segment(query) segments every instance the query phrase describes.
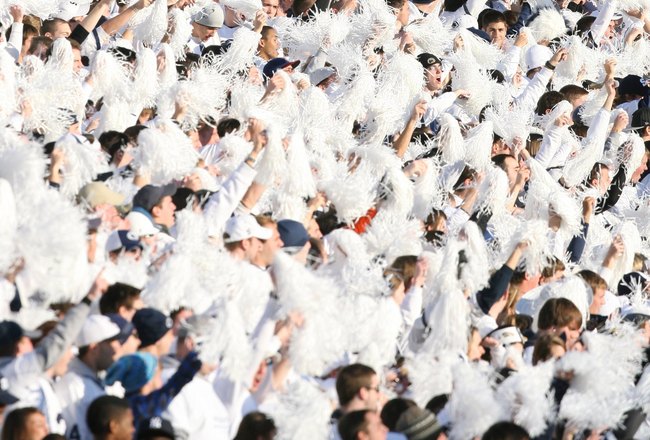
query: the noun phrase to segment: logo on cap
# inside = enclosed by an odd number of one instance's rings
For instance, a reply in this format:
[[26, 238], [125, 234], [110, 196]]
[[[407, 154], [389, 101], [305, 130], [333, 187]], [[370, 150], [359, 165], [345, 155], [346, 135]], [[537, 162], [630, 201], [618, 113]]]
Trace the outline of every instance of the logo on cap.
[[149, 426], [153, 429], [161, 429], [162, 427], [162, 422], [161, 418], [157, 417], [153, 417], [150, 421]]

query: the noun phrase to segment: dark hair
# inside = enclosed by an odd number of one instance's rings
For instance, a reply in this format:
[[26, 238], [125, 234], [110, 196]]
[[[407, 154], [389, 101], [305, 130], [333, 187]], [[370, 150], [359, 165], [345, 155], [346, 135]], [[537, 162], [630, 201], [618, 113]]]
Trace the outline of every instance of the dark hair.
[[532, 361], [533, 365], [537, 365], [540, 362], [544, 362], [552, 358], [552, 346], [560, 346], [566, 350], [566, 345], [564, 341], [559, 336], [547, 334], [539, 337], [535, 343], [532, 357]]
[[106, 395], [99, 397], [92, 401], [87, 410], [86, 415], [86, 422], [91, 433], [96, 436], [102, 436], [110, 433], [110, 422], [123, 416], [130, 408], [128, 401], [114, 396]]
[[371, 410], [359, 410], [357, 411], [353, 411], [344, 415], [338, 422], [338, 430], [341, 440], [357, 440], [358, 433], [364, 431], [367, 425], [366, 416]]
[[498, 422], [490, 427], [482, 436], [482, 440], [530, 440], [530, 436], [524, 428], [511, 422]]
[[494, 165], [500, 168], [505, 171], [505, 162], [507, 158], [511, 158], [515, 160], [516, 162], [516, 158], [512, 155], [508, 154], [500, 154], [493, 156], [491, 159]]
[[555, 91], [550, 91], [545, 93], [539, 98], [535, 111], [536, 115], [544, 115], [548, 110], [552, 110], [557, 104], [566, 99], [562, 93]]
[[64, 24], [68, 24], [68, 22], [62, 19], [58, 18], [54, 18], [43, 21], [41, 28], [41, 36], [45, 36], [46, 32], [51, 34], [55, 32], [58, 25]]
[[445, 407], [449, 400], [449, 396], [446, 394], [442, 394], [435, 396], [428, 401], [425, 408], [431, 412], [436, 415]]
[[473, 179], [476, 177], [477, 173], [474, 169], [468, 166], [465, 166], [459, 177], [453, 187], [454, 190], [458, 190], [463, 184], [465, 180], [469, 179]]
[[102, 133], [98, 139], [102, 149], [109, 155], [112, 161], [119, 150], [127, 145], [129, 141], [129, 137], [125, 134], [121, 132], [111, 130]]
[[444, 0], [444, 11], [454, 12], [461, 8], [466, 2], [466, 0]]
[[482, 29], [493, 23], [497, 23], [501, 22], [507, 25], [507, 21], [505, 15], [501, 12], [496, 10], [490, 9], [485, 9], [479, 14], [478, 21], [479, 27]]
[[577, 22], [575, 26], [575, 34], [582, 37], [585, 34], [590, 31], [591, 28], [597, 17], [590, 16], [581, 17]]
[[387, 269], [399, 272], [401, 276], [404, 283], [405, 290], [408, 291], [411, 287], [411, 285], [416, 273], [416, 266], [418, 257], [414, 255], [404, 255], [396, 258], [393, 262]]
[[129, 141], [136, 143], [137, 143], [137, 139], [141, 131], [142, 131], [149, 128], [143, 125], [135, 125], [130, 127], [129, 127], [124, 130], [124, 134], [128, 137]]
[[605, 169], [609, 170], [609, 167], [602, 163], [598, 162], [593, 165], [593, 166], [588, 177], [587, 182], [590, 187], [592, 185], [592, 180], [599, 180], [603, 169]]
[[538, 318], [538, 328], [541, 330], [547, 330], [553, 327], [561, 327], [572, 326], [579, 328], [582, 324], [582, 314], [575, 304], [566, 298], [551, 298], [546, 301], [540, 310]]
[[227, 134], [231, 133], [240, 129], [241, 125], [240, 121], [234, 118], [224, 118], [219, 121], [217, 125], [217, 132], [220, 138]]
[[248, 414], [242, 419], [235, 437], [233, 440], [256, 440], [271, 439], [275, 436], [276, 428], [274, 421], [265, 414], [261, 412], [256, 411]]
[[387, 5], [392, 8], [400, 10], [398, 9], [401, 9], [406, 1], [407, 0], [386, 0]]
[[43, 438], [42, 440], [66, 440], [66, 437], [62, 435], [58, 434], [51, 433], [44, 437]]
[[265, 25], [264, 27], [263, 25], [261, 32], [260, 31], [261, 37], [262, 39], [267, 38], [268, 34], [272, 31], [276, 31], [274, 30], [276, 29], [271, 26], [269, 26]]
[[343, 368], [339, 373], [336, 380], [336, 389], [340, 405], [344, 406], [351, 402], [360, 390], [371, 386], [372, 377], [376, 375], [376, 372], [370, 367], [359, 363], [349, 365]]
[[30, 46], [28, 50], [28, 54], [33, 54], [41, 46], [45, 46], [46, 50], [45, 52], [47, 53], [52, 45], [54, 41], [50, 38], [45, 36], [37, 36], [32, 39]]
[[294, 0], [292, 3], [291, 9], [293, 12], [294, 17], [299, 16], [306, 12], [315, 4], [315, 0]]
[[116, 283], [111, 285], [100, 299], [99, 305], [100, 309], [100, 313], [105, 315], [114, 313], [117, 314], [121, 306], [129, 309], [133, 309], [133, 302], [140, 296], [141, 290], [129, 285], [121, 283]]
[[394, 398], [387, 402], [383, 407], [380, 416], [383, 424], [387, 426], [390, 431], [396, 431], [395, 428], [399, 417], [409, 408], [418, 405], [413, 400], [401, 398]]
[[608, 286], [606, 280], [598, 274], [590, 270], [583, 270], [575, 274], [582, 278], [591, 288], [593, 293], [595, 293], [597, 289], [607, 289]]
[[31, 407], [26, 407], [13, 410], [5, 417], [2, 429], [1, 440], [22, 440], [26, 435], [26, 426], [28, 418], [32, 415], [41, 413], [37, 408]]

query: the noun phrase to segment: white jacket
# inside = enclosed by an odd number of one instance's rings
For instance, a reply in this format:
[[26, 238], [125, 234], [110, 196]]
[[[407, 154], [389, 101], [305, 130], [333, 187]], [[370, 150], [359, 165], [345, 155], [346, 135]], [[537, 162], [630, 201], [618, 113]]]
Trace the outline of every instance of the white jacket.
[[104, 384], [90, 368], [76, 357], [71, 362], [67, 373], [63, 376], [61, 380], [55, 384], [54, 388], [60, 400], [62, 408], [62, 413], [67, 426], [66, 431], [66, 437], [70, 440], [92, 440], [93, 436], [90, 432], [86, 423], [86, 414], [88, 407], [92, 401], [101, 396], [106, 394], [104, 388]]

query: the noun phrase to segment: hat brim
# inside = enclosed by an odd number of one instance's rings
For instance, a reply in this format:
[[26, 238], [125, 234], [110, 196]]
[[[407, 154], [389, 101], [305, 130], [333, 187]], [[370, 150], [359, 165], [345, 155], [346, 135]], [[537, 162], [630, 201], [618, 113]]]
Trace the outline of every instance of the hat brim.
[[6, 391], [0, 391], [0, 405], [11, 405], [18, 402], [19, 400], [17, 397], [10, 393]]

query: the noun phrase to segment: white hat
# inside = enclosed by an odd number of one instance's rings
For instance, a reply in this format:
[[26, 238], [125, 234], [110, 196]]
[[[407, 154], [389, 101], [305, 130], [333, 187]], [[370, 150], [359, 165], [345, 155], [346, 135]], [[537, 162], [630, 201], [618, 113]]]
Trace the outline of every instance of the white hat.
[[201, 11], [200, 11], [193, 16], [193, 22], [205, 26], [209, 28], [222, 28], [224, 21], [224, 14], [221, 6], [215, 3], [212, 3], [204, 7]]
[[525, 56], [525, 60], [527, 68], [527, 72], [534, 69], [544, 66], [546, 62], [550, 60], [553, 55], [553, 53], [548, 47], [540, 45], [534, 45], [528, 49]]
[[144, 214], [140, 212], [135, 211], [131, 211], [126, 217], [130, 224], [130, 231], [134, 236], [139, 237], [153, 235], [157, 234], [159, 232], [150, 219]]
[[242, 215], [240, 216], [232, 216], [227, 222], [225, 228], [225, 233], [229, 236], [223, 241], [226, 243], [231, 243], [240, 241], [254, 237], [263, 240], [267, 240], [271, 238], [273, 230], [260, 226], [252, 215]]
[[78, 347], [82, 347], [114, 338], [120, 334], [120, 328], [107, 317], [99, 314], [94, 314], [87, 317], [76, 339], [75, 344]]
[[68, 0], [68, 2], [62, 7], [61, 11], [57, 14], [57, 18], [64, 19], [62, 20], [68, 21], [75, 17], [84, 16], [88, 14], [90, 8], [91, 0]]
[[328, 67], [324, 67], [317, 69], [310, 73], [309, 77], [312, 85], [316, 86], [328, 78], [336, 73], [335, 69]]

